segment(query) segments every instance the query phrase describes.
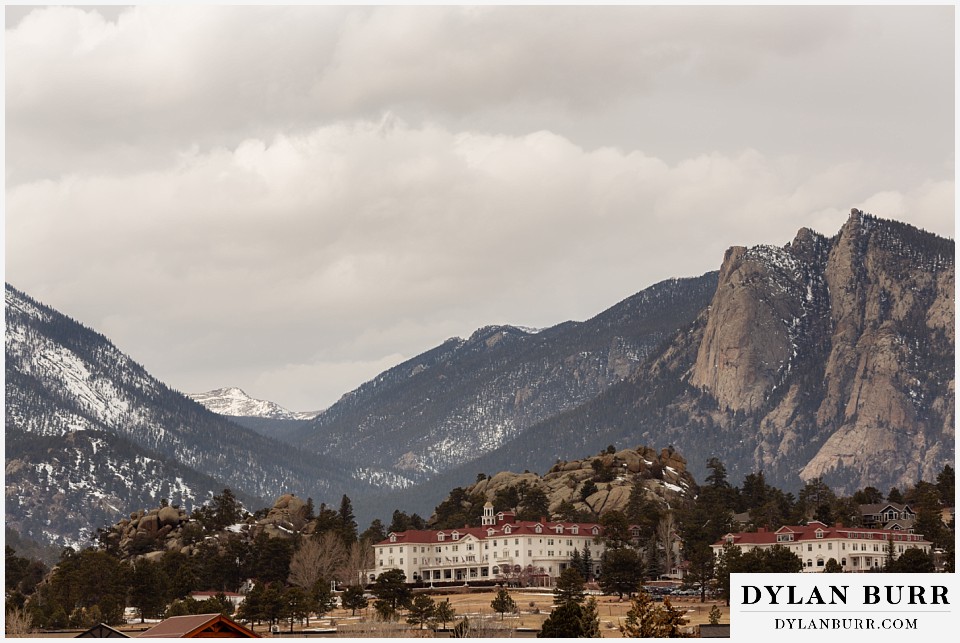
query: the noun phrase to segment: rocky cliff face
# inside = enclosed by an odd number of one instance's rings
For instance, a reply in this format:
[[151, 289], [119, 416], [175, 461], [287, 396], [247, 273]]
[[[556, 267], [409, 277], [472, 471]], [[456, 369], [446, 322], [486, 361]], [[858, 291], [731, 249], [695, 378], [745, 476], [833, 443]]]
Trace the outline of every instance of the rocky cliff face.
[[707, 458], [716, 456], [725, 462], [732, 479], [762, 469], [770, 481], [795, 490], [804, 481], [820, 476], [837, 489], [851, 491], [870, 484], [882, 489], [934, 479], [943, 466], [954, 461], [955, 417], [954, 242], [906, 225], [854, 211], [840, 231], [830, 239], [805, 228], [785, 247], [732, 248], [725, 254], [713, 300], [691, 324], [684, 326], [631, 377], [572, 412], [548, 420], [472, 466], [493, 469], [542, 467], [560, 454], [608, 443], [673, 443], [689, 458], [693, 475], [701, 475]]
[[[792, 463], [803, 480], [824, 476], [837, 478], [853, 487], [882, 482], [902, 485], [934, 478], [944, 463], [953, 461], [954, 423], [954, 243], [895, 222], [884, 221], [855, 210], [838, 234], [830, 240], [804, 229], [784, 248], [733, 249], [727, 253], [689, 382], [713, 397], [721, 408], [753, 415], [758, 421], [760, 439], [753, 456], [757, 469]], [[815, 451], [798, 459], [799, 445], [815, 445]]]

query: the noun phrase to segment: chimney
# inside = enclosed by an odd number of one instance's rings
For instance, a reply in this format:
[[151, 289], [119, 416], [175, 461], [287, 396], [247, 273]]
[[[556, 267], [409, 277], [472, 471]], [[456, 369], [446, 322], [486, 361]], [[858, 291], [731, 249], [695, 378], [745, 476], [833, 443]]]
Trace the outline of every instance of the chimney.
[[843, 523], [838, 521], [835, 526], [839, 529], [844, 527]]
[[765, 527], [759, 527], [758, 529], [758, 533], [767, 533], [767, 528]]
[[542, 516], [540, 518], [540, 522], [545, 525], [546, 525], [547, 521], [546, 517]]

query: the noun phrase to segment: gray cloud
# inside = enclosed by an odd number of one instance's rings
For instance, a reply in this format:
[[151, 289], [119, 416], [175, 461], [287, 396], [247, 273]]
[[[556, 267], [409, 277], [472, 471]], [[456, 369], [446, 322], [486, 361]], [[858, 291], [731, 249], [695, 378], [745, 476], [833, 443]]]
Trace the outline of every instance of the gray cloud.
[[377, 372], [449, 337], [492, 322], [542, 326], [587, 317], [659, 279], [714, 270], [729, 244], [786, 243], [801, 225], [833, 234], [852, 205], [953, 236], [953, 34], [949, 8], [519, 8], [144, 7], [122, 11], [109, 21], [93, 10], [55, 8], [33, 11], [7, 30], [7, 278], [18, 287], [99, 329], [173, 386], [192, 392], [233, 384], [297, 410], [320, 408]]

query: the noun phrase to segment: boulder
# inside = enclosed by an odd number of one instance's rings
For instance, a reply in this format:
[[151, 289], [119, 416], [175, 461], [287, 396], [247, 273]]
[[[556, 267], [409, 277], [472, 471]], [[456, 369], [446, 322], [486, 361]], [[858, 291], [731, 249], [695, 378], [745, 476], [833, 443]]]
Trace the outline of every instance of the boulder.
[[178, 525], [181, 518], [179, 510], [173, 507], [169, 506], [160, 509], [157, 515], [161, 525], [168, 526], [166, 525], [174, 526]]
[[155, 535], [159, 529], [159, 520], [156, 514], [150, 514], [141, 518], [138, 525], [138, 531], [143, 531], [150, 535]]

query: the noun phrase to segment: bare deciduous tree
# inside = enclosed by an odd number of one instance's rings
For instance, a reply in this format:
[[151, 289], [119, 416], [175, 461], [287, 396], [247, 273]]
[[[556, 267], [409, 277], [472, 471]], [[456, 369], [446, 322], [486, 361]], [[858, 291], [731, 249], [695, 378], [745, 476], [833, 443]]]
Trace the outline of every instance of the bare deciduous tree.
[[330, 531], [322, 534], [317, 538], [306, 538], [302, 540], [300, 546], [291, 558], [289, 580], [291, 584], [307, 589], [312, 588], [318, 579], [334, 580], [342, 567], [347, 556], [347, 552], [337, 534]]
[[666, 512], [659, 522], [656, 531], [658, 540], [664, 548], [664, 573], [670, 574], [673, 566], [673, 550], [676, 539], [675, 533], [676, 529], [676, 524], [672, 512]]
[[5, 634], [6, 638], [21, 638], [30, 636], [33, 630], [31, 618], [27, 612], [19, 608], [14, 608], [6, 612], [5, 625]]
[[374, 559], [374, 551], [372, 545], [362, 539], [361, 541], [352, 543], [346, 553], [343, 563], [337, 572], [337, 579], [347, 585], [354, 585], [360, 582], [360, 573], [364, 570], [372, 568]]

